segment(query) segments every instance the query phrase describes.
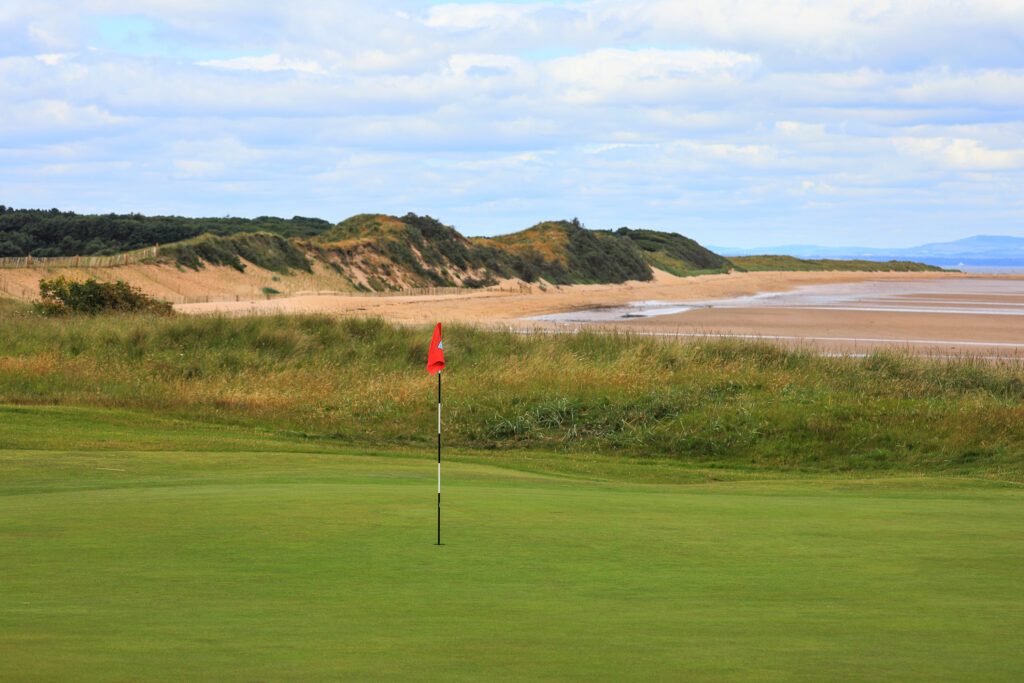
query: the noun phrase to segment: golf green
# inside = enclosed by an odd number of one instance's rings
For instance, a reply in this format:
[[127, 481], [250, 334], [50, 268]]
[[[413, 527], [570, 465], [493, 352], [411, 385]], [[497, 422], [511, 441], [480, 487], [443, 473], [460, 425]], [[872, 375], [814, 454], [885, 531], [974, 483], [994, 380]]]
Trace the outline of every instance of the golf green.
[[1024, 490], [1018, 485], [938, 478], [786, 479], [690, 485], [649, 485], [547, 476], [464, 462], [446, 464], [442, 547], [435, 546], [435, 467], [428, 452], [404, 457], [285, 451], [109, 450], [98, 447], [81, 452], [58, 449], [0, 449], [0, 572], [0, 680], [236, 680], [741, 679], [1004, 680], [1024, 678]]

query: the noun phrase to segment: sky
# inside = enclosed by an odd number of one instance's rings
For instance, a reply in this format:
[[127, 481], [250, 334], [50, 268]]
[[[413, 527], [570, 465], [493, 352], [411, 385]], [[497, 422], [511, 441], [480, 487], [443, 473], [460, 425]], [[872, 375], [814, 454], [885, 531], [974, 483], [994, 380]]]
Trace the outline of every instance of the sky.
[[647, 228], [679, 232], [704, 244], [742, 248], [790, 244], [908, 246], [984, 234], [1024, 236], [1024, 3], [1019, 0], [658, 0], [569, 2], [281, 1], [244, 0], [0, 0], [0, 203], [11, 207], [194, 216], [314, 216], [337, 222], [358, 213], [428, 214], [468, 235], [504, 234], [547, 220], [578, 218], [590, 228]]

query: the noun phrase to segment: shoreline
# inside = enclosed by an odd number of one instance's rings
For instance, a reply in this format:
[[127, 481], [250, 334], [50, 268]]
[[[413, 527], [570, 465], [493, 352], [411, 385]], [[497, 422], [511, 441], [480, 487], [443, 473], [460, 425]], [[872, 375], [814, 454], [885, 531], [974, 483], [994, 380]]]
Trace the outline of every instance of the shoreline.
[[[966, 356], [1019, 361], [1024, 357], [1024, 276], [951, 273], [798, 272], [766, 271], [697, 276], [686, 279], [659, 272], [652, 282], [629, 282], [619, 285], [571, 285], [524, 293], [482, 290], [457, 294], [379, 297], [343, 295], [300, 296], [256, 301], [181, 304], [174, 306], [178, 313], [227, 315], [318, 313], [330, 315], [376, 317], [404, 325], [429, 325], [439, 322], [541, 332], [592, 330], [685, 339], [725, 337], [766, 341], [791, 348], [808, 348], [826, 354], [861, 355], [880, 349], [898, 349], [917, 355], [944, 357]], [[621, 315], [624, 309], [637, 302], [666, 306], [663, 315]], [[790, 304], [826, 291], [848, 294], [820, 305]], [[911, 301], [885, 306], [895, 292], [906, 292], [900, 297]], [[612, 317], [602, 320], [602, 311]]]
[[[678, 277], [657, 270], [651, 282], [630, 281], [620, 284], [547, 286], [544, 292], [535, 284], [529, 293], [487, 290], [477, 290], [456, 294], [393, 296], [360, 296], [356, 294], [291, 296], [243, 301], [176, 304], [174, 309], [181, 314], [234, 314], [319, 313], [342, 315], [378, 316], [391, 321], [409, 324], [430, 324], [437, 321], [477, 324], [531, 325], [525, 318], [558, 313], [625, 305], [633, 302], [652, 300], [680, 303], [750, 296], [760, 293], [785, 292], [802, 286], [883, 280], [976, 279], [1000, 279], [1004, 276], [925, 272], [908, 273], [844, 271], [767, 271]], [[1024, 276], [1005, 276], [1020, 279]]]

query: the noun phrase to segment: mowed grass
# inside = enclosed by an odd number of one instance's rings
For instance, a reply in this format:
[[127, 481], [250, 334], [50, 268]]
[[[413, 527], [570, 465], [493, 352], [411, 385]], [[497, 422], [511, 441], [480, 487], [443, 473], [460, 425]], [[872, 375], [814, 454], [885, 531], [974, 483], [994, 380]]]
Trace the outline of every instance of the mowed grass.
[[813, 476], [682, 485], [555, 476], [491, 466], [464, 452], [445, 466], [444, 543], [435, 547], [434, 457], [429, 448], [372, 454], [320, 440], [232, 425], [206, 426], [146, 413], [63, 407], [7, 407], [0, 419], [0, 680], [489, 680], [493, 679], [1010, 680], [1024, 677], [1024, 491], [1019, 484], [958, 478]]

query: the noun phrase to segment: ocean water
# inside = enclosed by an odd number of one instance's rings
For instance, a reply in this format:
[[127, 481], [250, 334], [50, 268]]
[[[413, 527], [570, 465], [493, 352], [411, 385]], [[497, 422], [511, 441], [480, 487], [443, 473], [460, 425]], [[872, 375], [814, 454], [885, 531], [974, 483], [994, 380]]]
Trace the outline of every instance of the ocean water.
[[1024, 265], [1020, 266], [990, 265], [969, 265], [959, 264], [958, 266], [948, 266], [966, 273], [989, 274], [1024, 274]]

